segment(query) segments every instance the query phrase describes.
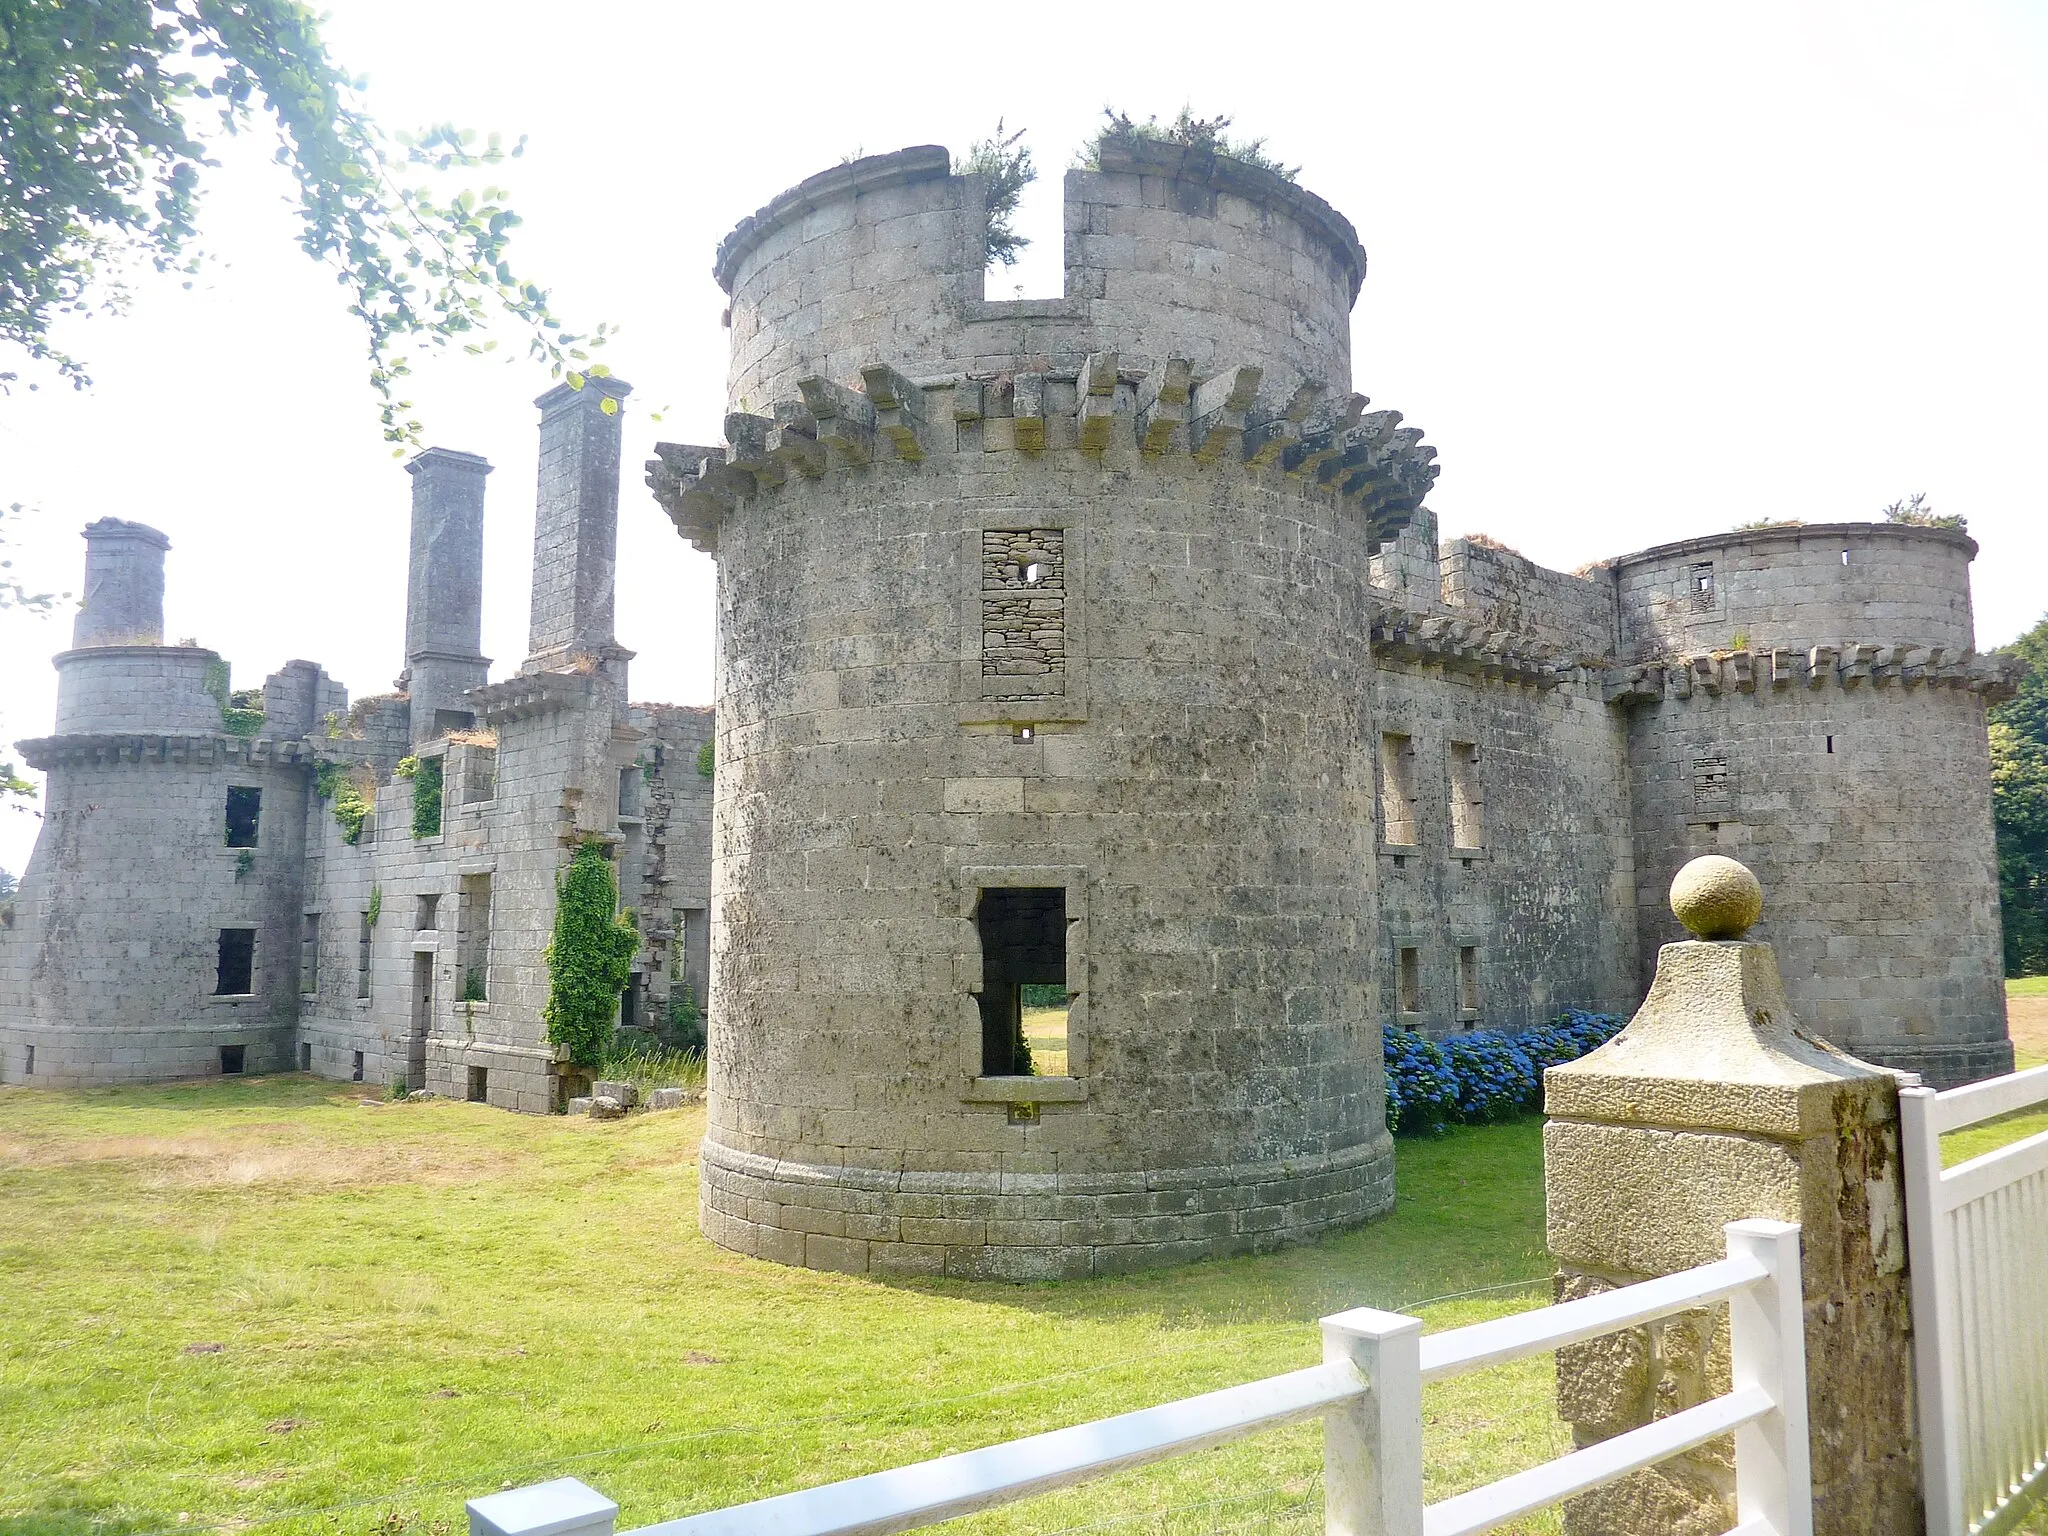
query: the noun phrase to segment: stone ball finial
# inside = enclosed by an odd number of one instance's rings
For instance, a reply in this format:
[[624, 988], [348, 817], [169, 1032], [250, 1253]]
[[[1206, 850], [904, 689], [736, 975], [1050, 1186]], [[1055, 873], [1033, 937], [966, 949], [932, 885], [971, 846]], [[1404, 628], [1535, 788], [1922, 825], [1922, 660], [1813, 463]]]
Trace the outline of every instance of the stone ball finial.
[[1761, 885], [1751, 870], [1737, 860], [1718, 855], [1706, 855], [1690, 861], [1676, 874], [1670, 889], [1670, 906], [1683, 925], [1700, 940], [1739, 940], [1762, 915], [1763, 897]]

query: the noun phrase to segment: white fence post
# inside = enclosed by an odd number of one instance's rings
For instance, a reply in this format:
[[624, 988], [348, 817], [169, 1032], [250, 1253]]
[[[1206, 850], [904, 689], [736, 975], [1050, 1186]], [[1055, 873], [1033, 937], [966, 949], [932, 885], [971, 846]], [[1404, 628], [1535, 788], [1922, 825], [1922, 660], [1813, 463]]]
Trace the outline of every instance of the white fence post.
[[618, 1505], [574, 1478], [564, 1478], [471, 1500], [466, 1504], [470, 1536], [614, 1536]]
[[1958, 1363], [1953, 1331], [1947, 1322], [1954, 1292], [1954, 1264], [1941, 1188], [1942, 1161], [1936, 1090], [1922, 1086], [1900, 1089], [1901, 1150], [1904, 1168], [1909, 1272], [1914, 1328], [1916, 1393], [1927, 1536], [1964, 1536], [1963, 1471], [1957, 1441]]
[[1734, 1293], [1729, 1299], [1732, 1389], [1762, 1388], [1777, 1405], [1777, 1411], [1736, 1429], [1738, 1523], [1764, 1522], [1779, 1536], [1812, 1536], [1812, 1503], [1800, 1226], [1779, 1221], [1747, 1220], [1725, 1224], [1728, 1256], [1755, 1258], [1769, 1273], [1769, 1279]]
[[1369, 1308], [1358, 1308], [1321, 1319], [1325, 1362], [1349, 1362], [1369, 1387], [1363, 1397], [1325, 1414], [1325, 1486], [1326, 1536], [1423, 1536], [1423, 1514], [1420, 1319]]

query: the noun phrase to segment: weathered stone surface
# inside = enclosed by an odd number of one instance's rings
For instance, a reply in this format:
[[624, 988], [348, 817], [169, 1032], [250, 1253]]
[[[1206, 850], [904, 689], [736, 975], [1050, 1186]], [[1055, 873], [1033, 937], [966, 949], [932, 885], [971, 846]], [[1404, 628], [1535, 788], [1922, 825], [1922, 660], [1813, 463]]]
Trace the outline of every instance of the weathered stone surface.
[[647, 1108], [650, 1112], [659, 1112], [679, 1109], [685, 1106], [690, 1100], [685, 1090], [679, 1087], [665, 1087], [654, 1089], [648, 1097]]
[[599, 1080], [593, 1086], [593, 1097], [609, 1097], [627, 1109], [635, 1107], [639, 1104], [640, 1096], [638, 1086], [631, 1081], [617, 1080]]
[[[1649, 997], [1627, 1030], [1592, 1055], [1546, 1072], [1546, 1227], [1564, 1298], [1707, 1263], [1725, 1254], [1724, 1223], [1757, 1216], [1800, 1223], [1816, 1536], [1909, 1536], [1918, 1529], [1910, 1386], [1910, 1339], [1894, 1078], [1807, 1035], [1793, 1018], [1770, 946], [1743, 942], [1688, 942], [1664, 946]], [[1558, 1407], [1583, 1446], [1726, 1392], [1729, 1380], [1725, 1305], [1558, 1352]], [[1660, 1536], [1672, 1530], [1724, 1531], [1734, 1521], [1732, 1443], [1718, 1442], [1569, 1504], [1565, 1519], [1569, 1536]]]
[[594, 1120], [616, 1120], [625, 1118], [627, 1114], [627, 1106], [618, 1099], [609, 1095], [601, 1094], [589, 1100], [587, 1115]]
[[1763, 903], [1761, 885], [1748, 869], [1737, 861], [1719, 855], [1706, 855], [1686, 863], [1673, 880], [1669, 902], [1674, 913], [1696, 938], [1707, 940], [1740, 940], [1762, 914]]
[[591, 1114], [594, 1102], [592, 1098], [584, 1096], [570, 1097], [566, 1102], [566, 1114], [573, 1116], [587, 1116]]

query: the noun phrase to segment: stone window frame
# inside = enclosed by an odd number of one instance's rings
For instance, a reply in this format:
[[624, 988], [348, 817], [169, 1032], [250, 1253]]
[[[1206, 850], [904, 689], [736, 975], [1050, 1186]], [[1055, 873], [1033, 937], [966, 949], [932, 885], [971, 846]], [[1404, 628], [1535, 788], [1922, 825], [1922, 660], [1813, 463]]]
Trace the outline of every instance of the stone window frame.
[[[1421, 735], [1411, 725], [1393, 721], [1379, 723], [1374, 738], [1375, 783], [1377, 792], [1373, 821], [1380, 853], [1403, 858], [1421, 854], [1424, 820], [1415, 778]], [[1400, 753], [1407, 764], [1406, 783], [1397, 788], [1405, 798], [1409, 812], [1406, 828], [1412, 835], [1412, 841], [1396, 842], [1388, 835], [1392, 829], [1387, 814], [1390, 792], [1398, 787], [1391, 782], [1387, 742], [1394, 739], [1406, 742]]]
[[[1484, 855], [1486, 848], [1485, 787], [1482, 766], [1486, 759], [1483, 742], [1446, 740], [1444, 753], [1447, 833], [1452, 857], [1462, 860], [1467, 866]], [[1473, 839], [1460, 841], [1461, 830], [1477, 834]]]
[[[1483, 1015], [1485, 990], [1484, 982], [1488, 946], [1482, 936], [1453, 934], [1452, 942], [1454, 967], [1453, 984], [1453, 1018], [1458, 1025], [1476, 1025]], [[1469, 976], [1465, 965], [1468, 953], [1471, 957], [1471, 970]], [[1472, 983], [1470, 995], [1473, 1000], [1468, 1006], [1467, 980]]]
[[[1087, 870], [1075, 865], [962, 864], [955, 870], [956, 912], [955, 971], [959, 987], [961, 1101], [992, 1106], [1085, 1102], [1089, 1094], [1087, 1045], [1089, 924]], [[1068, 995], [1067, 1072], [1066, 1076], [998, 1077], [982, 1075], [983, 1029], [976, 997], [981, 986], [983, 960], [975, 914], [984, 888], [1061, 887], [1066, 893]]]
[[[1429, 947], [1421, 934], [1398, 932], [1390, 935], [1388, 975], [1392, 988], [1385, 1011], [1402, 1029], [1422, 1029], [1428, 1016], [1427, 1000], [1428, 996], [1426, 952]], [[1402, 955], [1411, 951], [1415, 957], [1415, 1009], [1401, 1006], [1410, 999], [1405, 995]]]
[[[986, 510], [957, 535], [962, 581], [957, 719], [961, 725], [1012, 729], [1085, 724], [1090, 714], [1086, 687], [1089, 675], [1085, 593], [1087, 573], [1086, 522], [1082, 511], [1023, 507]], [[982, 559], [984, 535], [990, 531], [1053, 529], [1063, 534], [1065, 657], [1064, 692], [1039, 699], [983, 699], [983, 614]]]

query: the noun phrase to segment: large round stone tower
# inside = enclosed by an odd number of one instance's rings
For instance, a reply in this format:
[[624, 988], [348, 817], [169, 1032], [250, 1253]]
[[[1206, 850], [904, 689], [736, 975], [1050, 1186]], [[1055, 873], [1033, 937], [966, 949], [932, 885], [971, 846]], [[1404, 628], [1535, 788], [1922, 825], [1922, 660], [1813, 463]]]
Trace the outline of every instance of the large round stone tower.
[[[709, 1125], [702, 1161], [703, 1228], [726, 1247], [811, 1267], [973, 1275], [1078, 1275], [1265, 1247], [1384, 1212], [1394, 1194], [1379, 1061], [1369, 557], [1420, 503], [1435, 473], [1419, 435], [1350, 392], [1349, 317], [1366, 261], [1350, 223], [1315, 196], [1265, 170], [1171, 145], [1138, 144], [1066, 177], [1066, 297], [984, 301], [985, 184], [926, 147], [841, 165], [788, 191], [736, 228], [717, 257], [734, 336], [726, 446], [662, 445], [649, 480], [684, 535], [720, 562]], [[1065, 996], [1064, 1036], [1023, 1039], [1021, 1008]]]

